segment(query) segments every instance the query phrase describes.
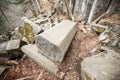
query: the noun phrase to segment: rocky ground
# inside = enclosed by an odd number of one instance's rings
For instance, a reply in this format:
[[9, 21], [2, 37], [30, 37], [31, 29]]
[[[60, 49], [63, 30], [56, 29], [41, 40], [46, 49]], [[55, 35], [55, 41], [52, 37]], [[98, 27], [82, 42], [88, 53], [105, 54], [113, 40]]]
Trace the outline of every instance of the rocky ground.
[[[0, 80], [62, 80], [81, 80], [81, 74], [83, 79], [84, 80], [93, 79], [93, 78], [97, 80], [109, 80], [111, 79], [116, 80], [120, 80], [119, 76], [120, 74], [119, 64], [120, 59], [119, 55], [120, 51], [120, 16], [119, 12], [114, 11], [108, 15], [109, 14], [103, 16], [100, 20], [89, 25], [92, 27], [88, 27], [88, 25], [82, 25], [86, 22], [83, 22], [79, 20], [80, 15], [76, 21], [80, 21], [82, 23], [78, 25], [78, 27], [77, 32], [68, 50], [62, 63], [58, 64], [57, 64], [60, 71], [57, 73], [59, 73], [58, 77], [57, 77], [46, 71], [25, 55], [21, 57], [21, 53], [23, 54], [20, 49], [23, 44], [16, 48], [12, 50], [7, 50], [6, 52], [6, 47], [8, 43], [9, 40], [12, 41], [10, 48], [11, 47], [17, 46], [15, 45], [13, 46], [14, 39], [20, 39], [18, 40], [26, 43], [24, 44], [34, 43], [34, 36], [39, 34], [51, 28], [63, 20], [72, 18], [70, 13], [68, 17], [67, 13], [64, 17], [61, 13], [60, 15], [59, 7], [55, 5], [55, 9], [57, 13], [54, 13], [54, 8], [52, 11], [50, 7], [51, 6], [43, 6], [42, 12], [38, 15], [39, 11], [32, 9], [36, 7], [33, 5], [37, 3], [36, 2], [32, 4], [28, 1], [30, 0], [26, 0], [21, 4], [16, 4], [16, 2], [11, 2], [15, 0], [8, 1], [10, 0], [6, 0], [7, 2], [6, 4], [5, 1], [1, 1], [0, 6], [1, 4], [0, 19], [0, 23], [1, 27], [0, 32], [0, 63], [2, 62], [3, 63], [4, 61], [1, 61], [1, 58], [2, 57], [10, 56], [8, 57], [14, 56], [14, 60], [8, 60], [11, 58], [7, 58], [5, 61], [5, 66], [9, 64], [8, 68], [4, 71], [0, 77]], [[115, 10], [119, 11], [119, 3], [117, 6], [118, 0], [113, 0], [111, 1], [116, 2], [109, 6], [113, 6], [109, 8], [116, 8]], [[12, 30], [15, 28], [15, 29], [16, 30], [12, 31], [10, 31], [12, 25]], [[85, 13], [85, 15], [90, 11], [88, 11], [88, 9]], [[85, 65], [81, 65], [82, 60]], [[66, 10], [65, 8], [65, 12], [63, 8], [62, 9], [66, 14]], [[1, 65], [0, 66], [0, 75], [1, 73]], [[19, 20], [23, 17], [23, 21]], [[32, 26], [37, 26], [36, 29]], [[99, 55], [96, 57], [95, 53]], [[51, 3], [49, 2], [48, 1], [47, 5]], [[23, 0], [17, 0], [21, 2]], [[58, 3], [62, 5], [64, 4], [62, 3]], [[103, 12], [100, 10], [96, 10], [101, 12]], [[49, 13], [53, 13], [50, 16]], [[7, 18], [6, 18], [2, 16], [7, 16]], [[40, 26], [39, 30], [38, 27], [39, 26]], [[12, 65], [11, 67], [11, 63], [12, 61]], [[19, 21], [22, 21], [22, 25], [21, 22]], [[76, 12], [75, 10], [74, 13]], [[42, 13], [45, 12], [44, 14]], [[5, 31], [2, 30], [4, 29]], [[25, 33], [22, 32], [24, 31]], [[105, 67], [100, 67], [103, 66]], [[100, 76], [103, 75], [105, 76]]]
[[[59, 66], [59, 68], [61, 72], [62, 73], [58, 76], [60, 77], [60, 75], [63, 80], [81, 80], [81, 74], [80, 76], [81, 72], [80, 74], [81, 68], [81, 62], [85, 57], [89, 56], [88, 52], [92, 50], [93, 48], [97, 47], [98, 41], [97, 35], [95, 33], [91, 33], [89, 32], [85, 33], [81, 30], [80, 26], [82, 25], [79, 25], [79, 29], [78, 29], [76, 34], [69, 48], [64, 60], [63, 61]], [[43, 69], [27, 57], [23, 57], [22, 59], [16, 61], [19, 63], [17, 66], [13, 66], [5, 71], [2, 75], [1, 80], [12, 80], [16, 79], [20, 80], [18, 79], [31, 80], [57, 80], [61, 79], [51, 74]]]

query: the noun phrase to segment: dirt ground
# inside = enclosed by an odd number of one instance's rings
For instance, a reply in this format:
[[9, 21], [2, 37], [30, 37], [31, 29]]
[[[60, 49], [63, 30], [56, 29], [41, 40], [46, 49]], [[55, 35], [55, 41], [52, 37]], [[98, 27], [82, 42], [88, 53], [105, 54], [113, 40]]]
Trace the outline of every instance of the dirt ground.
[[[81, 74], [80, 76], [81, 68], [81, 61], [90, 54], [87, 53], [94, 48], [97, 47], [98, 42], [97, 35], [95, 33], [91, 33], [89, 32], [85, 33], [79, 28], [77, 31], [77, 32], [71, 44], [65, 57], [63, 61], [59, 66], [60, 71], [61, 75], [60, 73], [59, 77], [62, 76], [62, 79], [60, 80], [81, 80]], [[13, 66], [5, 71], [2, 75], [1, 80], [17, 80], [15, 79], [19, 80], [21, 79], [22, 80], [59, 80], [61, 79], [51, 74], [43, 69], [27, 57], [25, 57], [19, 60], [18, 61], [19, 65], [15, 66]]]

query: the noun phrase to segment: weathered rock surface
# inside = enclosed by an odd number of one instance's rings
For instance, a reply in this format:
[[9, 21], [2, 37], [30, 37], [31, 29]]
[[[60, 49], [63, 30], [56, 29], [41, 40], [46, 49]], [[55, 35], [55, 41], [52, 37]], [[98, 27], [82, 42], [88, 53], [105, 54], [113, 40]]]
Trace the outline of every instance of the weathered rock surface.
[[0, 43], [0, 53], [6, 53], [6, 47], [8, 43], [7, 40], [6, 42]]
[[33, 59], [37, 64], [51, 73], [56, 74], [58, 70], [57, 66], [50, 60], [46, 57], [42, 55], [42, 54], [38, 52], [38, 47], [37, 46], [33, 44], [28, 44], [30, 45], [26, 45], [21, 48], [24, 53], [29, 57]]
[[120, 53], [117, 52], [108, 48], [107, 51], [107, 55], [105, 57], [110, 61], [113, 63], [120, 64]]
[[50, 59], [54, 61], [57, 61], [62, 62], [62, 61], [69, 46], [76, 32], [77, 28], [77, 27], [76, 23], [68, 20], [64, 20], [66, 21], [63, 21], [54, 27], [40, 34], [35, 37], [36, 45], [38, 46], [40, 53], [41, 53]]
[[21, 17], [26, 16], [28, 18], [32, 17], [34, 15], [34, 11], [33, 13], [34, 9], [31, 4], [30, 1], [31, 0], [0, 0], [1, 10], [4, 14], [7, 19], [7, 20], [9, 24], [10, 27], [11, 25], [11, 29], [15, 29], [13, 28], [18, 27], [20, 26], [18, 25], [21, 18]]
[[[110, 58], [111, 59], [110, 55], [106, 54], [102, 54], [103, 53], [90, 57], [84, 59], [81, 65], [81, 72], [82, 80], [120, 80], [120, 67], [119, 67], [120, 65], [119, 60], [120, 62], [120, 58], [115, 58], [115, 56], [113, 61], [113, 58], [111, 61]], [[118, 56], [120, 57], [120, 55], [118, 52], [117, 55]], [[115, 55], [114, 53], [110, 53], [110, 54], [114, 54]], [[109, 59], [107, 58], [109, 57]]]
[[114, 49], [115, 51], [120, 52], [120, 35], [119, 37], [120, 33], [120, 14], [118, 13], [114, 13], [116, 14], [112, 14], [112, 15], [107, 17], [100, 20], [99, 24], [104, 25], [108, 27], [108, 29], [107, 29], [99, 35], [99, 39], [101, 44], [101, 46], [105, 46], [109, 48], [110, 49]]
[[7, 46], [6, 49], [7, 51], [11, 50], [15, 50], [20, 48], [20, 39], [16, 39], [18, 40], [11, 40], [9, 41]]
[[21, 52], [20, 48], [23, 44], [20, 39], [15, 39], [17, 40], [10, 40], [7, 45], [6, 48], [7, 54], [8, 52], [8, 57], [10, 57], [12, 59], [18, 58], [18, 57], [22, 56], [22, 52]]
[[9, 56], [6, 50], [6, 45], [7, 47], [8, 42], [2, 42], [4, 43], [0, 43], [0, 57], [5, 57]]

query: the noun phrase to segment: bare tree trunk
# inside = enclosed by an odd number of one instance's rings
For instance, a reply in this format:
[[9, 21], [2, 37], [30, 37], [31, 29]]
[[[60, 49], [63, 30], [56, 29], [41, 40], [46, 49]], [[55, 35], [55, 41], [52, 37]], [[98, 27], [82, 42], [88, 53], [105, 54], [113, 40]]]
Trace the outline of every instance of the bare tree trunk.
[[73, 4], [72, 11], [72, 15], [74, 13], [75, 3], [76, 0], [73, 0]]
[[40, 4], [40, 8], [42, 8], [43, 4], [42, 0], [38, 0], [39, 4]]
[[68, 15], [72, 21], [74, 21], [74, 17], [73, 16], [70, 8], [67, 2], [67, 0], [64, 0], [66, 8], [67, 8]]
[[39, 0], [31, 0], [31, 1], [33, 5], [35, 10], [36, 16], [39, 14], [40, 10], [40, 5], [38, 1]]

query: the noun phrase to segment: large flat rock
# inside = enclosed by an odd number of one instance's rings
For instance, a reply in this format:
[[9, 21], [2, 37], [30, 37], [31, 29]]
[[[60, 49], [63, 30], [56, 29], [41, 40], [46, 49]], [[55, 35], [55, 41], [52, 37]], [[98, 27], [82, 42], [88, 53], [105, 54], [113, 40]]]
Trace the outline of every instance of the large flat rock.
[[37, 46], [33, 44], [28, 44], [30, 45], [26, 45], [21, 48], [24, 53], [29, 57], [33, 59], [33, 61], [37, 63], [37, 64], [45, 69], [51, 73], [56, 74], [58, 70], [57, 66], [53, 63], [55, 62], [53, 62], [44, 56], [40, 53], [38, 53], [38, 47]]
[[120, 58], [116, 60], [119, 60], [116, 62], [117, 61], [112, 61], [107, 58], [111, 55], [105, 54], [99, 54], [91, 57], [89, 57], [85, 58], [81, 64], [81, 72], [82, 80], [120, 80], [120, 63], [116, 63], [120, 61]]
[[38, 47], [40, 52], [44, 55], [50, 59], [54, 61], [62, 62], [63, 58], [64, 58], [65, 54], [66, 53], [69, 46], [76, 32], [77, 28], [77, 24], [74, 22], [67, 20], [65, 20], [63, 21], [54, 27], [36, 36], [35, 39], [36, 44]]

